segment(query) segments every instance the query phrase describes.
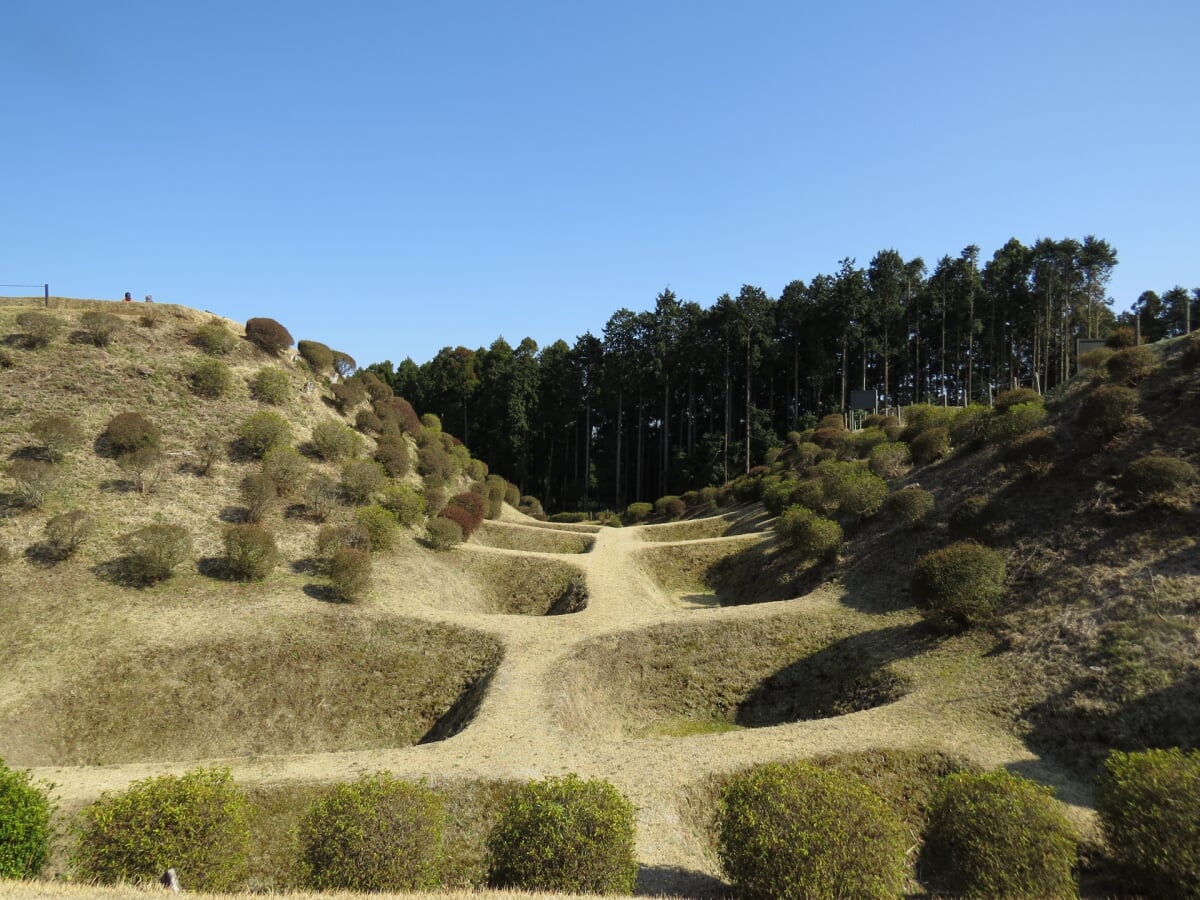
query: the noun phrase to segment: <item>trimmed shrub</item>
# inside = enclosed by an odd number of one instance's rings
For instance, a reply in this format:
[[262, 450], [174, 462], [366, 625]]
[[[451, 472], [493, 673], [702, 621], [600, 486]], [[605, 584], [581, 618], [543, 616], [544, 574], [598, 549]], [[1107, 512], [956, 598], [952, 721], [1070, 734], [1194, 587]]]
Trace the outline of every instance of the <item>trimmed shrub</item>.
[[288, 421], [278, 413], [264, 410], [252, 414], [243, 421], [239, 429], [239, 435], [242, 448], [251, 458], [262, 459], [272, 449], [289, 444], [292, 440], [292, 432]]
[[1010, 441], [1040, 427], [1047, 415], [1045, 408], [1040, 401], [1035, 403], [1023, 403], [1010, 407], [1005, 414], [996, 416], [990, 422], [988, 437], [992, 442], [999, 443]]
[[1100, 347], [1080, 354], [1078, 358], [1078, 366], [1080, 370], [1086, 369], [1093, 370], [1102, 370], [1106, 368], [1108, 362], [1114, 354], [1114, 350], [1107, 347]]
[[307, 513], [316, 520], [323, 521], [331, 514], [337, 505], [340, 498], [340, 489], [336, 481], [323, 474], [316, 474], [309, 481], [305, 489], [304, 500]]
[[155, 882], [168, 867], [174, 867], [181, 882], [191, 890], [215, 892], [234, 891], [243, 886], [248, 874], [250, 837], [246, 799], [233, 782], [228, 769], [196, 769], [181, 776], [165, 775], [138, 781], [121, 793], [106, 793], [82, 810], [77, 821], [78, 844], [72, 858], [77, 879], [85, 883]]
[[142, 584], [153, 584], [169, 578], [175, 568], [189, 558], [192, 552], [192, 538], [183, 526], [164, 524], [152, 524], [136, 530], [124, 536], [121, 541], [126, 557], [124, 561], [126, 572], [132, 582]]
[[375, 460], [384, 466], [386, 473], [391, 477], [400, 478], [406, 475], [411, 471], [412, 459], [408, 441], [398, 434], [387, 434], [379, 438], [374, 456]]
[[908, 840], [898, 819], [874, 791], [849, 775], [803, 763], [763, 765], [735, 777], [724, 792], [718, 816], [718, 856], [738, 896], [747, 900], [809, 900], [813, 898], [893, 898], [902, 894], [905, 883], [905, 859]]
[[230, 391], [233, 382], [231, 370], [224, 362], [218, 359], [203, 359], [191, 366], [188, 376], [189, 385], [195, 395], [211, 399], [217, 399], [223, 397]]
[[454, 495], [440, 512], [439, 515], [451, 518], [462, 526], [465, 540], [481, 525], [485, 517], [486, 505], [486, 500], [475, 493], [469, 491]]
[[1096, 805], [1109, 848], [1136, 887], [1150, 896], [1188, 898], [1200, 897], [1200, 750], [1183, 751], [1174, 748], [1110, 753], [1096, 785]]
[[899, 442], [891, 442], [878, 445], [872, 448], [869, 458], [869, 467], [872, 473], [879, 477], [889, 480], [894, 480], [902, 477], [911, 469], [912, 457], [909, 445]]
[[889, 516], [902, 526], [913, 529], [921, 528], [925, 525], [935, 508], [935, 500], [933, 494], [918, 487], [910, 486], [890, 494], [885, 502], [885, 507]]
[[546, 520], [546, 515], [540, 501], [537, 497], [530, 495], [524, 495], [519, 498], [518, 511], [537, 520]]
[[976, 536], [981, 534], [994, 519], [990, 498], [984, 494], [975, 494], [965, 498], [953, 509], [948, 518], [948, 525], [952, 534], [956, 536]]
[[113, 339], [124, 323], [118, 316], [99, 310], [84, 311], [80, 317], [80, 322], [89, 341], [97, 347], [104, 348], [110, 345]]
[[336, 785], [310, 806], [298, 825], [302, 885], [315, 890], [389, 891], [393, 892], [431, 890], [439, 887], [445, 856], [443, 833], [447, 816], [442, 799], [426, 786], [398, 780], [385, 771], [360, 777], [356, 782]]
[[905, 422], [901, 437], [905, 442], [911, 445], [914, 439], [923, 432], [932, 428], [949, 428], [958, 412], [958, 408], [927, 404], [914, 404], [906, 409], [904, 414]]
[[417, 471], [423, 478], [436, 477], [444, 480], [450, 478], [453, 473], [453, 463], [444, 448], [438, 444], [434, 443], [419, 447], [418, 454]]
[[772, 476], [765, 481], [761, 493], [761, 502], [768, 512], [776, 516], [782, 513], [785, 508], [793, 503], [791, 498], [796, 486], [796, 481], [790, 478], [781, 478]]
[[39, 785], [34, 783], [29, 773], [8, 768], [0, 758], [0, 879], [29, 879], [39, 874], [48, 857], [53, 831], [51, 821], [54, 805], [49, 798], [50, 785]]
[[502, 513], [505, 497], [510, 487], [505, 479], [498, 475], [487, 475], [484, 483], [486, 491], [486, 506], [485, 517], [490, 520], [499, 519]]
[[29, 428], [29, 433], [43, 448], [46, 456], [52, 461], [60, 461], [68, 451], [75, 449], [83, 443], [84, 434], [74, 420], [66, 416], [52, 415], [37, 419]]
[[273, 367], [264, 367], [254, 374], [250, 384], [251, 392], [256, 400], [273, 405], [283, 405], [288, 398], [291, 388], [290, 379], [286, 372], [281, 369]]
[[433, 548], [438, 551], [447, 551], [463, 541], [463, 533], [460, 525], [451, 519], [435, 516], [429, 520], [427, 527], [427, 538]]
[[1123, 326], [1115, 329], [1108, 335], [1105, 341], [1105, 346], [1114, 349], [1119, 349], [1137, 346], [1138, 342], [1137, 332], [1132, 328], [1127, 326]]
[[977, 447], [988, 440], [991, 422], [995, 414], [991, 408], [975, 404], [971, 404], [962, 410], [954, 420], [949, 430], [953, 445], [957, 447]]
[[630, 894], [634, 889], [638, 868], [635, 853], [635, 808], [611, 783], [598, 779], [583, 780], [574, 774], [526, 783], [514, 790], [487, 839], [489, 862], [488, 883], [495, 887], [575, 893]]
[[1105, 384], [1098, 387], [1085, 398], [1080, 408], [1079, 419], [1082, 425], [1106, 438], [1111, 438], [1134, 425], [1139, 399], [1137, 391], [1129, 387]]
[[589, 513], [582, 511], [565, 511], [550, 515], [548, 521], [556, 523], [571, 524], [577, 524], [589, 521]]
[[1159, 367], [1158, 354], [1148, 346], [1133, 346], [1118, 351], [1107, 361], [1106, 370], [1111, 380], [1116, 383], [1131, 386], [1138, 384], [1155, 373]]
[[1197, 481], [1197, 470], [1185, 460], [1173, 457], [1154, 455], [1147, 455], [1134, 460], [1127, 469], [1122, 479], [1122, 487], [1128, 493], [1149, 497], [1175, 498]]
[[354, 379], [333, 384], [330, 388], [331, 394], [338, 410], [345, 415], [351, 410], [365, 401], [367, 396], [365, 389], [359, 381]]
[[521, 499], [518, 485], [505, 482], [504, 502], [515, 509], [520, 505]]
[[341, 467], [341, 487], [344, 494], [351, 503], [358, 505], [367, 503], [373, 494], [383, 488], [386, 479], [383, 467], [373, 460], [350, 460]]
[[249, 319], [246, 323], [245, 330], [247, 339], [269, 354], [276, 354], [292, 345], [293, 339], [291, 335], [285, 327], [275, 320], [261, 317]]
[[279, 495], [290, 496], [298, 494], [308, 477], [311, 463], [296, 448], [289, 446], [276, 446], [264, 455], [261, 466], [261, 473], [273, 482]]
[[224, 558], [225, 569], [231, 578], [244, 581], [265, 579], [275, 567], [278, 559], [278, 552], [274, 538], [268, 530], [257, 524], [229, 525], [223, 530]]
[[328, 574], [333, 556], [340, 550], [348, 548], [364, 551], [370, 551], [370, 536], [364, 528], [357, 524], [347, 524], [345, 525], [325, 525], [319, 530], [315, 545], [315, 553], [322, 571]]
[[59, 472], [52, 464], [41, 460], [18, 459], [9, 464], [7, 471], [9, 476], [15, 483], [17, 499], [22, 506], [32, 509], [42, 508], [59, 482]]
[[333, 352], [331, 348], [321, 342], [305, 340], [301, 340], [297, 345], [297, 349], [301, 357], [307, 362], [314, 373], [321, 374], [332, 370], [333, 360]]
[[1041, 395], [1034, 389], [1021, 387], [998, 392], [993, 401], [993, 406], [997, 414], [1003, 415], [1008, 412], [1011, 408], [1019, 405], [1031, 403], [1044, 406], [1044, 401]]
[[360, 433], [367, 434], [378, 435], [382, 434], [384, 427], [383, 420], [372, 410], [368, 410], [364, 409], [357, 412], [355, 416], [355, 427]]
[[829, 414], [821, 418], [818, 422], [817, 429], [825, 429], [837, 431], [847, 431], [843, 414]]
[[422, 427], [441, 434], [443, 429], [441, 421], [439, 417], [432, 413], [425, 413], [420, 416], [420, 420]]
[[372, 402], [385, 401], [390, 400], [394, 395], [393, 388], [372, 371], [365, 371], [359, 374], [359, 378]]
[[326, 420], [313, 427], [311, 437], [313, 448], [322, 459], [332, 461], [356, 457], [362, 446], [362, 438], [357, 432], [342, 423], [330, 420]]
[[55, 516], [48, 521], [44, 527], [45, 543], [48, 553], [55, 559], [62, 560], [71, 557], [90, 536], [94, 528], [94, 522], [89, 514], [81, 510], [71, 510]]
[[843, 453], [850, 458], [867, 459], [874, 448], [888, 442], [888, 438], [881, 428], [866, 428], [848, 435], [843, 443]]
[[355, 521], [368, 535], [371, 551], [385, 551], [393, 548], [399, 534], [399, 527], [396, 517], [387, 509], [380, 505], [371, 505], [358, 510], [355, 515]]
[[837, 504], [839, 516], [854, 522], [858, 522], [877, 513], [888, 494], [887, 481], [858, 466], [847, 466], [825, 480], [823, 487], [826, 500]]
[[481, 460], [474, 458], [468, 458], [465, 471], [469, 478], [475, 481], [481, 481], [488, 477], [489, 470], [487, 464]]
[[104, 434], [114, 454], [119, 455], [135, 451], [144, 447], [153, 447], [158, 445], [160, 437], [159, 429], [148, 417], [136, 412], [126, 412], [113, 417], [107, 424]]
[[686, 512], [686, 504], [677, 496], [671, 495], [667, 495], [655, 501], [654, 507], [656, 515], [666, 518], [672, 521], [680, 519]]
[[334, 552], [328, 564], [328, 572], [331, 590], [336, 598], [345, 602], [352, 602], [364, 596], [371, 586], [372, 574], [372, 562], [369, 552], [355, 548], [345, 547]]
[[919, 465], [927, 465], [946, 456], [950, 453], [950, 437], [948, 429], [944, 427], [932, 427], [921, 432], [910, 442], [910, 449], [914, 462]]
[[821, 516], [804, 506], [791, 506], [784, 511], [776, 521], [775, 529], [780, 538], [788, 543], [806, 558], [816, 560], [830, 560], [836, 557], [843, 535], [841, 527], [835, 522]]
[[1078, 895], [1072, 872], [1077, 856], [1078, 834], [1059, 808], [1050, 789], [1002, 770], [986, 773], [959, 772], [946, 775], [930, 809], [922, 857], [922, 870], [937, 889], [963, 897], [1072, 898]]
[[624, 518], [627, 524], [636, 524], [646, 521], [653, 511], [653, 505], [646, 502], [636, 502], [628, 505], [626, 511]]
[[425, 512], [424, 496], [412, 487], [401, 484], [387, 484], [383, 490], [380, 505], [390, 512], [401, 525], [411, 528], [416, 526], [423, 520]]
[[16, 324], [24, 330], [23, 344], [30, 349], [39, 349], [48, 346], [63, 330], [65, 323], [60, 319], [47, 313], [37, 312], [23, 312], [16, 317]]
[[252, 473], [244, 478], [240, 486], [240, 497], [246, 509], [246, 520], [254, 523], [261, 522], [266, 516], [274, 505], [278, 497], [278, 489], [276, 483], [268, 476], [262, 473]]
[[237, 337], [222, 322], [214, 321], [200, 326], [197, 330], [194, 343], [204, 352], [212, 356], [223, 356], [229, 354], [237, 344]]
[[389, 429], [415, 437], [422, 431], [419, 419], [414, 409], [408, 401], [399, 397], [395, 397], [387, 401], [379, 401], [373, 404], [373, 409], [383, 420], [385, 424], [385, 431]]
[[949, 632], [987, 621], [993, 616], [1002, 598], [1006, 567], [1002, 556], [997, 552], [972, 541], [963, 541], [929, 553], [919, 559], [914, 568], [911, 587], [914, 600], [925, 618], [936, 628]]

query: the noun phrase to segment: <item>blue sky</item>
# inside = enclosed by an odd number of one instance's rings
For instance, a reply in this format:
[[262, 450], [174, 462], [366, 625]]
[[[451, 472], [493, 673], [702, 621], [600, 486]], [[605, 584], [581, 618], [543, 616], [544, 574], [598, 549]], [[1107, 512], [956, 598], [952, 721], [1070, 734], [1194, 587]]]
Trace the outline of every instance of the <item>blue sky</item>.
[[1102, 236], [1121, 257], [1108, 291], [1123, 310], [1144, 290], [1200, 286], [1200, 69], [1200, 6], [1192, 2], [742, 2], [405, 2], [7, 0], [0, 11], [0, 170], [5, 173], [5, 213], [0, 221], [0, 283], [49, 282], [54, 295], [118, 299], [127, 290], [237, 318], [273, 316], [300, 338], [326, 341], [361, 362], [430, 358], [444, 345], [488, 346], [497, 336], [548, 343], [600, 330], [615, 309], [649, 309], [664, 286], [704, 306], [750, 282], [777, 296], [784, 285], [890, 247], [928, 262], [978, 243], [985, 260], [1009, 238]]

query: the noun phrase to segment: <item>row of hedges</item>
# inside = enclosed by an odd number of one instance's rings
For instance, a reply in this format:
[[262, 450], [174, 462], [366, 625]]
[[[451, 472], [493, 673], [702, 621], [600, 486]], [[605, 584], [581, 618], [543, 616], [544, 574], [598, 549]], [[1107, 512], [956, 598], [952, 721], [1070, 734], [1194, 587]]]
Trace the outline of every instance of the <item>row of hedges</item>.
[[[847, 771], [799, 763], [762, 765], [732, 778], [723, 793], [717, 815], [719, 860], [739, 897], [766, 900], [831, 897], [896, 897], [905, 890], [913, 827], [921, 830], [919, 866], [922, 881], [940, 893], [982, 897], [1075, 897], [1078, 836], [1048, 789], [1008, 772], [951, 771], [939, 779], [917, 820]], [[173, 866], [185, 887], [210, 891], [238, 890], [246, 881], [251, 833], [248, 804], [226, 769], [203, 769], [138, 781], [121, 793], [106, 793], [81, 811], [75, 824], [76, 846], [70, 858], [77, 878], [96, 883], [147, 882]], [[315, 890], [404, 891], [435, 889], [447, 881], [446, 812], [441, 796], [425, 785], [403, 782], [382, 771], [329, 789], [302, 816], [297, 832], [299, 882]], [[489, 884], [496, 887], [568, 892], [631, 893], [636, 879], [634, 808], [610, 783], [569, 776], [522, 784], [512, 790], [487, 838]], [[1097, 807], [1110, 853], [1128, 888], [1159, 897], [1196, 897], [1200, 891], [1200, 752], [1173, 749], [1111, 754], [1096, 787]], [[36, 875], [47, 857], [52, 834], [48, 789], [0, 763], [0, 877], [24, 878]]]

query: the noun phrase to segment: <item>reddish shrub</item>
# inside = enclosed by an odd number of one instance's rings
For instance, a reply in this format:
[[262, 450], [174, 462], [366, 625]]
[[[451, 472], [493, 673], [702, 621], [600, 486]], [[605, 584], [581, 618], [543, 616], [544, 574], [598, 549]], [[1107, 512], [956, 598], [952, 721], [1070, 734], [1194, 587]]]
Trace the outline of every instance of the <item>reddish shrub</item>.
[[461, 519], [453, 515], [449, 516], [463, 527], [465, 537], [469, 537], [472, 532], [478, 528], [485, 518], [486, 510], [486, 498], [476, 493], [468, 491], [454, 496], [449, 500], [446, 507], [441, 511], [444, 516], [448, 510], [462, 510], [465, 514], [465, 518]]

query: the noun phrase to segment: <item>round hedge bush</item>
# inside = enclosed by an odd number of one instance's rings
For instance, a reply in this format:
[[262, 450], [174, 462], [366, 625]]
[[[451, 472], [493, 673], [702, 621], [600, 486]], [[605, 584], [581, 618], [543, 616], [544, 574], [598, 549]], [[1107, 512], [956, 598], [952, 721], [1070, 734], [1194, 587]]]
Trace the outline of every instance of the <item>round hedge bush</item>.
[[170, 577], [174, 569], [190, 557], [193, 547], [191, 535], [183, 526], [160, 523], [145, 526], [123, 536], [121, 543], [126, 554], [124, 562], [127, 576], [134, 584], [154, 584]]
[[463, 530], [458, 523], [446, 518], [435, 516], [429, 520], [427, 527], [427, 539], [434, 550], [446, 551], [463, 542]]
[[1114, 383], [1133, 386], [1154, 374], [1160, 366], [1158, 355], [1152, 348], [1143, 345], [1121, 349], [1108, 359], [1106, 367], [1109, 376]]
[[869, 458], [869, 466], [872, 473], [884, 479], [893, 480], [901, 477], [910, 469], [912, 462], [912, 455], [908, 445], [900, 442], [883, 443], [872, 448]]
[[231, 352], [237, 344], [237, 338], [229, 329], [220, 322], [214, 321], [200, 326], [197, 330], [195, 338], [195, 344], [206, 353], [212, 356], [223, 356]]
[[1043, 398], [1035, 389], [1022, 387], [1002, 391], [997, 394], [993, 401], [993, 407], [997, 414], [1005, 414], [1013, 407], [1025, 404], [1045, 405]]
[[1134, 460], [1127, 469], [1122, 479], [1122, 486], [1129, 493], [1145, 496], [1169, 496], [1178, 494], [1197, 481], [1197, 473], [1195, 468], [1185, 460], [1173, 457], [1154, 455], [1147, 455]]
[[317, 341], [301, 340], [297, 345], [297, 349], [302, 358], [308, 363], [314, 373], [319, 374], [326, 372], [332, 369], [334, 359], [332, 349], [325, 344]]
[[284, 417], [275, 412], [263, 410], [252, 414], [243, 421], [239, 429], [239, 436], [242, 448], [252, 458], [261, 459], [272, 449], [289, 444], [293, 438], [290, 425]]
[[399, 780], [385, 772], [363, 776], [355, 782], [337, 785], [310, 806], [298, 826], [302, 880], [304, 886], [318, 890], [393, 891], [431, 890], [439, 887], [444, 858], [444, 830], [446, 815], [443, 800], [428, 787]]
[[199, 361], [192, 365], [188, 374], [188, 379], [192, 392], [198, 396], [210, 399], [218, 399], [226, 395], [232, 387], [233, 381], [232, 373], [228, 365], [219, 359], [208, 358]]
[[1079, 419], [1083, 426], [1098, 433], [1103, 437], [1110, 438], [1133, 426], [1139, 400], [1138, 392], [1132, 388], [1118, 385], [1106, 384], [1098, 387], [1086, 397], [1080, 408]]
[[32, 878], [40, 872], [48, 856], [53, 832], [51, 821], [53, 806], [48, 795], [48, 790], [34, 784], [29, 773], [8, 768], [0, 758], [0, 879], [19, 879]]
[[270, 318], [260, 317], [248, 319], [245, 326], [246, 336], [249, 340], [266, 352], [274, 354], [291, 346], [293, 340], [291, 335], [285, 327], [277, 321]]
[[1096, 786], [1096, 806], [1110, 850], [1138, 888], [1155, 897], [1194, 898], [1200, 896], [1200, 749], [1187, 752], [1174, 748], [1148, 750], [1128, 753], [1113, 751], [1107, 760]]
[[223, 532], [224, 562], [227, 574], [232, 578], [242, 581], [263, 580], [274, 570], [278, 559], [278, 551], [273, 535], [265, 528], [258, 524], [227, 525]]
[[1005, 560], [998, 552], [972, 541], [963, 541], [929, 553], [919, 559], [914, 567], [911, 586], [914, 599], [927, 621], [939, 630], [952, 631], [990, 620], [1001, 600], [1006, 572]]
[[279, 368], [271, 367], [264, 367], [255, 373], [251, 381], [251, 392], [256, 400], [273, 405], [283, 405], [286, 401], [290, 392], [290, 380], [286, 372]]
[[778, 535], [807, 558], [815, 560], [829, 560], [836, 556], [843, 537], [842, 529], [837, 523], [823, 517], [805, 506], [791, 506], [780, 515], [776, 522], [775, 529]]
[[362, 446], [362, 437], [351, 428], [337, 421], [327, 420], [319, 423], [312, 428], [311, 439], [313, 447], [320, 458], [327, 461], [334, 461], [356, 457]]
[[826, 500], [837, 504], [839, 518], [853, 522], [858, 522], [877, 513], [888, 495], [887, 481], [865, 469], [855, 466], [846, 466], [838, 471], [834, 476], [825, 480], [824, 491]]
[[250, 837], [246, 799], [232, 781], [229, 769], [198, 769], [181, 776], [166, 775], [139, 781], [120, 793], [106, 793], [81, 811], [77, 820], [78, 843], [72, 858], [77, 881], [105, 883], [157, 881], [166, 868], [173, 867], [188, 890], [219, 892], [238, 890], [247, 878]]
[[925, 430], [916, 435], [910, 443], [910, 448], [914, 462], [920, 465], [927, 465], [948, 455], [950, 451], [950, 437], [948, 429], [944, 427], [933, 427]]
[[527, 783], [514, 790], [487, 839], [490, 886], [577, 893], [632, 893], [638, 872], [635, 850], [635, 813], [633, 805], [609, 782], [597, 779], [583, 780], [573, 774]]
[[120, 455], [133, 452], [146, 447], [153, 447], [158, 445], [160, 433], [156, 425], [143, 414], [135, 412], [127, 412], [116, 415], [106, 424], [105, 435], [114, 453]]
[[963, 897], [1072, 898], [1078, 895], [1072, 872], [1077, 856], [1078, 836], [1047, 788], [1003, 770], [987, 773], [958, 772], [945, 776], [930, 809], [922, 857], [922, 871], [935, 888]]
[[899, 524], [905, 527], [914, 529], [922, 527], [935, 509], [935, 499], [932, 493], [918, 487], [910, 486], [890, 494], [885, 502], [886, 513]]
[[906, 835], [896, 815], [864, 783], [848, 775], [802, 763], [762, 765], [735, 778], [724, 792], [718, 817], [718, 855], [738, 896], [747, 900], [812, 900], [816, 898], [893, 898], [900, 895], [905, 883]]

